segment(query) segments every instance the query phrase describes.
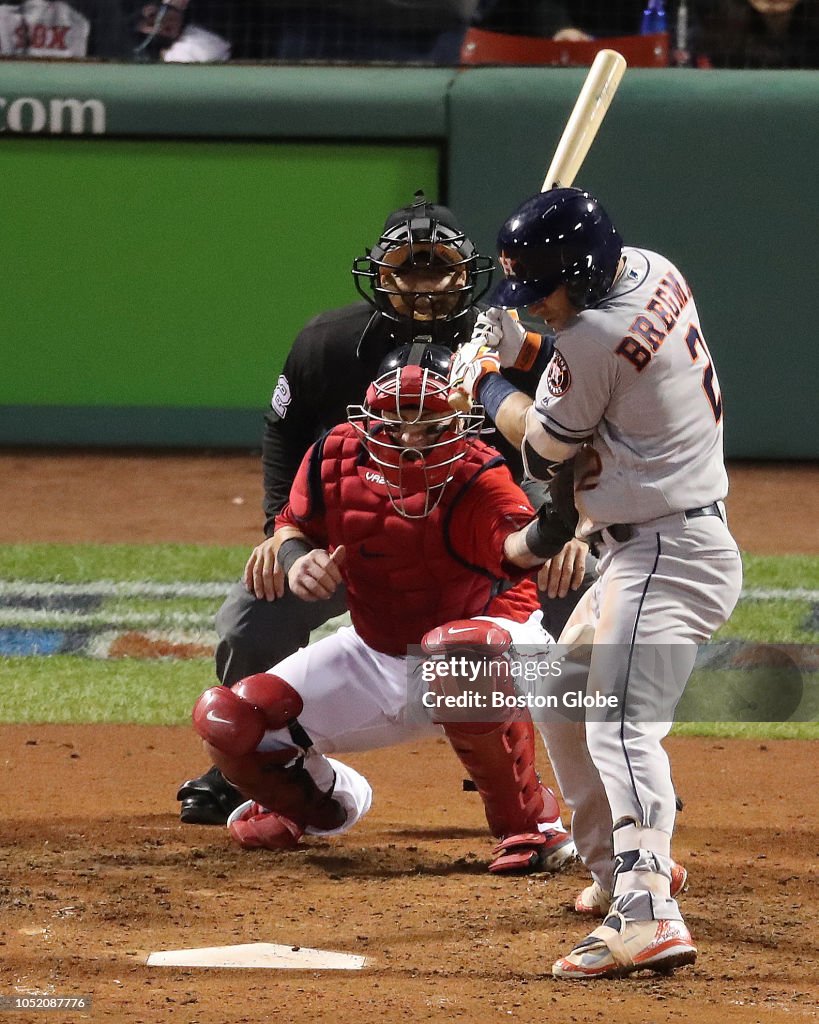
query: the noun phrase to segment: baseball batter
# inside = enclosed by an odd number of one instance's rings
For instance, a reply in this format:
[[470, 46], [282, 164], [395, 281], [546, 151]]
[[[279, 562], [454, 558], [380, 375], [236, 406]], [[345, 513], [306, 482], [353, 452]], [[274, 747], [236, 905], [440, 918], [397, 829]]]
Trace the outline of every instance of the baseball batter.
[[233, 814], [228, 827], [240, 846], [279, 849], [295, 846], [304, 833], [334, 834], [351, 828], [370, 805], [369, 783], [349, 767], [325, 755], [341, 750], [372, 749], [443, 729], [481, 794], [491, 830], [500, 841], [491, 870], [555, 869], [575, 855], [571, 837], [562, 827], [555, 796], [541, 785], [534, 766], [534, 729], [528, 711], [503, 711], [501, 720], [453, 720], [429, 713], [407, 657], [409, 645], [422, 645], [437, 655], [477, 645], [483, 657], [502, 658], [512, 643], [547, 651], [550, 639], [542, 628], [536, 589], [526, 572], [563, 546], [567, 534], [560, 535], [544, 557], [521, 548], [509, 558], [505, 544], [535, 513], [497, 452], [475, 438], [482, 415], [456, 416], [448, 406], [448, 376], [433, 369], [442, 356], [447, 367], [450, 354], [418, 344], [405, 347], [403, 363], [369, 386], [365, 406], [351, 407], [349, 422], [336, 427], [309, 450], [297, 474], [287, 506], [277, 518], [278, 556], [293, 594], [308, 602], [328, 600], [344, 582], [353, 625], [290, 655], [265, 674], [255, 674], [232, 687], [212, 687], [198, 700], [193, 720], [218, 768], [251, 801]]
[[[656, 252], [626, 247], [599, 202], [577, 189], [554, 189], [525, 201], [502, 226], [497, 242], [505, 279], [492, 293], [493, 308], [476, 327], [475, 340], [456, 356], [451, 379], [456, 389], [481, 398], [506, 436], [523, 436], [523, 455], [530, 474], [543, 480], [567, 460], [573, 460], [578, 531], [601, 551], [598, 580], [577, 606], [564, 631], [594, 628], [588, 690], [617, 693], [621, 703], [616, 720], [586, 721], [585, 729], [544, 723], [541, 728], [563, 794], [574, 815], [572, 827], [578, 849], [595, 882], [577, 898], [579, 907], [611, 902], [603, 924], [553, 965], [554, 975], [563, 978], [611, 977], [645, 967], [665, 970], [693, 962], [697, 952], [672, 893], [677, 887], [670, 850], [676, 807], [669, 763], [661, 742], [670, 728], [670, 720], [694, 663], [696, 648], [728, 619], [741, 589], [741, 561], [727, 526], [723, 501], [729, 487], [723, 461], [723, 398], [691, 290], [679, 268]], [[556, 349], [533, 402], [512, 388], [495, 372], [499, 365], [514, 365], [536, 341], [507, 311], [523, 307], [556, 330]], [[671, 669], [657, 670], [672, 644]], [[646, 704], [664, 713], [636, 711]]]

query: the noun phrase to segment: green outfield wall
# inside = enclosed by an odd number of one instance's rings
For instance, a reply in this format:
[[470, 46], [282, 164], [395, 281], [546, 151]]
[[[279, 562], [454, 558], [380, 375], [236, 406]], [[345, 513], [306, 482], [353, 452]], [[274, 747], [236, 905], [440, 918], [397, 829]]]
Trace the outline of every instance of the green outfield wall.
[[[578, 69], [474, 69], [127, 66], [0, 61], [0, 190], [6, 272], [2, 275], [3, 372], [0, 378], [0, 444], [253, 447], [260, 441], [261, 417], [292, 337], [309, 315], [356, 298], [348, 266], [377, 235], [386, 211], [408, 202], [416, 187], [450, 203], [484, 251], [492, 251], [496, 228], [519, 199], [536, 191], [585, 72]], [[812, 319], [819, 215], [814, 186], [818, 157], [819, 72], [706, 72], [630, 69], [577, 182], [599, 194], [629, 243], [660, 250], [679, 263], [694, 288], [706, 336], [719, 369], [727, 410], [727, 447], [730, 457], [819, 458], [814, 396], [819, 363]]]

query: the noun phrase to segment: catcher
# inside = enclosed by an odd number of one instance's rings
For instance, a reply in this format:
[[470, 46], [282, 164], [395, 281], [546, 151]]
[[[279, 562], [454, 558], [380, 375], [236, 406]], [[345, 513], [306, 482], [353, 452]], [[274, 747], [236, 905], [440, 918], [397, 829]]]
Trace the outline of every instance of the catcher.
[[490, 830], [499, 839], [491, 871], [556, 870], [575, 856], [574, 844], [561, 822], [555, 794], [541, 785], [535, 767], [533, 724], [526, 709], [502, 710], [500, 720], [465, 722], [422, 710], [407, 652], [414, 644], [437, 656], [468, 650], [485, 663], [516, 656], [514, 644], [547, 652], [552, 638], [542, 629], [537, 590], [528, 573], [561, 548], [574, 527], [557, 528], [554, 535], [510, 558], [511, 539], [521, 528], [540, 529], [532, 508], [498, 453], [475, 437], [483, 419], [482, 411], [457, 416], [447, 403], [449, 350], [414, 342], [392, 357], [395, 366], [369, 386], [364, 406], [350, 406], [347, 422], [332, 429], [307, 452], [276, 525], [277, 557], [292, 593], [307, 602], [328, 600], [345, 583], [352, 625], [288, 656], [265, 673], [251, 675], [229, 688], [218, 685], [203, 692], [193, 710], [194, 724], [214, 764], [247, 799], [227, 821], [232, 838], [244, 848], [292, 849], [305, 834], [332, 835], [348, 831], [370, 808], [371, 788], [362, 775], [327, 754], [376, 748], [443, 731], [481, 794]]
[[[477, 304], [488, 287], [493, 261], [479, 254], [450, 209], [428, 201], [418, 192], [411, 204], [389, 214], [376, 244], [353, 263], [353, 276], [363, 301], [320, 314], [298, 334], [276, 385], [265, 420], [263, 444], [265, 539], [254, 548], [245, 566], [243, 580], [232, 587], [215, 619], [219, 641], [214, 659], [218, 681], [229, 686], [250, 675], [265, 671], [309, 642], [311, 632], [348, 609], [343, 586], [321, 602], [300, 601], [289, 589], [281, 597], [281, 571], [274, 557], [278, 541], [274, 536], [276, 518], [286, 503], [298, 468], [310, 445], [345, 418], [348, 404], [361, 402], [370, 382], [387, 369], [384, 361], [406, 343], [424, 340], [452, 351], [469, 339], [478, 314]], [[573, 539], [541, 570], [539, 582], [545, 629], [556, 637], [585, 589], [592, 584], [594, 563], [585, 545]], [[177, 793], [183, 823], [223, 825], [242, 799], [215, 767], [184, 782]], [[550, 355], [549, 343], [542, 345], [540, 360], [525, 372], [507, 371], [516, 386], [533, 392]], [[489, 441], [503, 454], [516, 480], [523, 480], [521, 453], [494, 430]], [[521, 484], [536, 506], [543, 502], [542, 485], [531, 481]]]

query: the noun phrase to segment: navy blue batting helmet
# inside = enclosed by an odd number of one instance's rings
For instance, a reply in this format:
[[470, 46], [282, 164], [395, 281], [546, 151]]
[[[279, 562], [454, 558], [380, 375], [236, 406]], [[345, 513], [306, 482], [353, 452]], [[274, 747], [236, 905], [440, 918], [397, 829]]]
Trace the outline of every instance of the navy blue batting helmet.
[[500, 263], [506, 278], [496, 286], [488, 299], [491, 305], [507, 308], [516, 308], [533, 304], [546, 297], [562, 284], [566, 284], [569, 301], [580, 311], [601, 300], [610, 290], [616, 274], [622, 250], [622, 239], [599, 202], [587, 192], [571, 188], [556, 188], [529, 198], [509, 217], [500, 229], [497, 244]]

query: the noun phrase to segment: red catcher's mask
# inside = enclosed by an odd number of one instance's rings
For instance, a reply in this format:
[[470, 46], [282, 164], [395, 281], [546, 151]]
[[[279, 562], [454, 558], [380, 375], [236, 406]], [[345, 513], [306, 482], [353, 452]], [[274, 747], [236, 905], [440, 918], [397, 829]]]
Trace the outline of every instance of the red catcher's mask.
[[419, 365], [408, 365], [391, 371], [374, 381], [367, 390], [364, 406], [348, 406], [348, 419], [358, 432], [371, 460], [380, 470], [393, 507], [403, 518], [425, 518], [436, 508], [461, 459], [483, 423], [483, 414], [479, 407], [468, 414], [456, 414], [448, 404], [449, 385], [447, 379]]

